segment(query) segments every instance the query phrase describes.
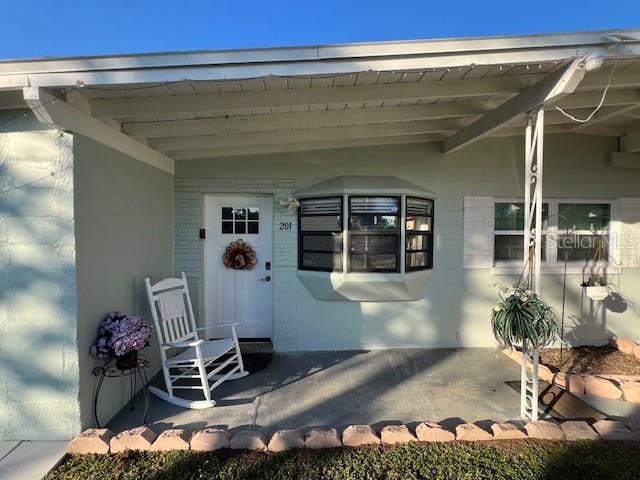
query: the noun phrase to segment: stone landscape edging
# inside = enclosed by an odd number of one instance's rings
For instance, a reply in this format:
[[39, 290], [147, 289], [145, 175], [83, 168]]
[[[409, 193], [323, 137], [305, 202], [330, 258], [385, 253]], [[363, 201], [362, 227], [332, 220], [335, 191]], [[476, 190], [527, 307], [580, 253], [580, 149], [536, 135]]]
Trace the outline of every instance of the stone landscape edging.
[[640, 361], [640, 344], [632, 340], [622, 338], [614, 336], [609, 340], [609, 344], [621, 352], [628, 355], [633, 356]]
[[422, 422], [413, 430], [407, 425], [388, 425], [377, 431], [370, 425], [349, 425], [340, 435], [335, 428], [314, 428], [306, 430], [278, 430], [268, 438], [263, 433], [253, 430], [243, 430], [232, 434], [225, 429], [211, 428], [195, 431], [183, 429], [167, 429], [158, 434], [145, 425], [116, 434], [107, 429], [88, 429], [73, 439], [67, 447], [68, 454], [105, 454], [129, 451], [158, 451], [191, 450], [199, 452], [210, 452], [223, 449], [275, 452], [305, 448], [313, 449], [324, 448], [356, 447], [376, 445], [395, 445], [417, 442], [425, 443], [460, 442], [488, 442], [504, 440], [523, 440], [527, 439], [557, 441], [612, 440], [640, 441], [640, 431], [631, 430], [621, 422], [610, 420], [601, 420], [591, 425], [584, 421], [569, 420], [561, 423], [541, 420], [527, 423], [522, 428], [511, 422], [494, 422], [489, 431], [473, 423], [461, 423], [452, 431], [439, 424], [431, 422]]
[[[538, 364], [538, 375], [540, 379], [569, 391], [570, 393], [587, 394], [604, 398], [620, 400], [640, 405], [640, 376], [633, 376], [609, 374], [568, 374], [560, 372], [554, 374], [546, 365]], [[503, 354], [520, 365], [522, 365], [522, 353], [513, 349], [502, 350]], [[618, 348], [613, 342], [617, 340], [611, 339], [611, 345]], [[640, 348], [636, 349], [640, 352]]]

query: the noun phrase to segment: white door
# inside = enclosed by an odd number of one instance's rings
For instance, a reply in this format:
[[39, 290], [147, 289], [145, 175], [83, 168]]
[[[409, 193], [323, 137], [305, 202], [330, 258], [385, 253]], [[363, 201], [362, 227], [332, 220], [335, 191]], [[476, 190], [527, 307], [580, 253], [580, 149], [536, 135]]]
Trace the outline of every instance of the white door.
[[[263, 196], [212, 196], [205, 196], [205, 223], [206, 233], [204, 285], [206, 327], [221, 323], [238, 322], [237, 330], [239, 338], [271, 338], [273, 330], [272, 257], [273, 215], [273, 197]], [[257, 264], [252, 270], [237, 270], [226, 268], [223, 263], [222, 256], [229, 243], [239, 239], [248, 242], [256, 252]], [[219, 329], [212, 329], [207, 331], [210, 338], [220, 335]]]

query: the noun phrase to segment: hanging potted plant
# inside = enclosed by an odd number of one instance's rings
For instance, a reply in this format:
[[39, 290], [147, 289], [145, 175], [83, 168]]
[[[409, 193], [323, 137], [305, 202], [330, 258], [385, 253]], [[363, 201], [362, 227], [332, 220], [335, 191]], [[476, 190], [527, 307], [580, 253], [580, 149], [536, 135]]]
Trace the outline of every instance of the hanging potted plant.
[[499, 295], [498, 301], [492, 312], [492, 327], [494, 335], [501, 347], [506, 348], [522, 347], [525, 341], [530, 348], [539, 349], [552, 343], [558, 337], [558, 326], [555, 315], [551, 307], [544, 302], [539, 296], [532, 291], [516, 285], [513, 289], [503, 289], [503, 294]]
[[602, 301], [608, 297], [611, 292], [609, 287], [604, 276], [592, 274], [587, 281], [582, 283], [581, 285], [584, 289], [586, 295], [591, 299], [595, 301]]
[[144, 323], [139, 315], [124, 315], [119, 312], [111, 312], [105, 316], [99, 327], [97, 336], [90, 349], [90, 354], [97, 358], [104, 359], [110, 359], [115, 357], [115, 364], [117, 369], [126, 370], [135, 367], [138, 361], [138, 351], [149, 344], [148, 341], [152, 333], [152, 327]]
[[[587, 280], [582, 283], [581, 286], [588, 297], [594, 301], [602, 301], [608, 297], [611, 293], [610, 289], [607, 285], [606, 278], [602, 275], [592, 273]], [[605, 262], [604, 239], [596, 237], [594, 232], [595, 245], [593, 261], [594, 268]]]

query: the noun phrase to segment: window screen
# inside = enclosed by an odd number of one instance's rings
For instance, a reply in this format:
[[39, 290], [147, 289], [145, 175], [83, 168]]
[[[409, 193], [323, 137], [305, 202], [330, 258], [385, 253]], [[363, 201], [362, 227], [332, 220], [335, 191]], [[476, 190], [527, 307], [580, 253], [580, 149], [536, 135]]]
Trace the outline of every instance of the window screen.
[[433, 200], [411, 197], [406, 197], [406, 220], [405, 224], [406, 228], [405, 247], [405, 267], [406, 271], [411, 271], [429, 269], [433, 267]]
[[610, 204], [580, 203], [558, 203], [558, 235], [557, 256], [559, 261], [567, 260], [572, 261], [607, 261], [609, 254], [609, 240]]
[[300, 212], [299, 243], [299, 269], [304, 270], [335, 271], [342, 271], [342, 197], [327, 197], [301, 200]]
[[358, 272], [399, 272], [399, 267], [400, 217], [399, 198], [387, 196], [366, 196], [361, 197], [351, 196], [349, 200], [349, 271]]

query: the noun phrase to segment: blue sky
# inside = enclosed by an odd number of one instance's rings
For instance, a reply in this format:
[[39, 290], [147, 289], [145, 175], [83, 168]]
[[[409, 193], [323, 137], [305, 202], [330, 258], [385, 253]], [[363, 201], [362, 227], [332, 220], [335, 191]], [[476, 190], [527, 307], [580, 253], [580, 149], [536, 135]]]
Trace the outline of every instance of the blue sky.
[[216, 49], [303, 45], [347, 42], [559, 32], [621, 28], [640, 28], [640, 0], [507, 0], [443, 0], [387, 1], [375, 0], [271, 1], [185, 0], [179, 1], [117, 0], [51, 1], [3, 1], [0, 49], [0, 59], [16, 58], [209, 49]]

